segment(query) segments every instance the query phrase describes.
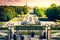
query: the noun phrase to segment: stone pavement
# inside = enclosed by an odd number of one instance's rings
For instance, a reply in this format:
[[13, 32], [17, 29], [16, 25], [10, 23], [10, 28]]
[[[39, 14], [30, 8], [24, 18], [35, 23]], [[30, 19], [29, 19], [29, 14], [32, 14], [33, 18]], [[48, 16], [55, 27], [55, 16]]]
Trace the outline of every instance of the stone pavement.
[[[31, 37], [30, 35], [22, 35], [24, 36], [24, 40], [40, 40], [39, 37], [40, 36], [35, 35], [35, 37]], [[44, 40], [48, 40], [46, 39], [41, 39]], [[20, 38], [17, 39], [20, 40]]]

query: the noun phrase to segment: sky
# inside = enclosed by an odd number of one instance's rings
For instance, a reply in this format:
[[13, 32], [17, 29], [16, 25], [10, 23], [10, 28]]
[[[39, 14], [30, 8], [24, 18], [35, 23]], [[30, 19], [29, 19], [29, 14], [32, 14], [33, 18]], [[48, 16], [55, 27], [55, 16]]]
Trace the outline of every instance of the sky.
[[53, 3], [57, 5], [57, 6], [60, 5], [60, 0], [0, 0], [0, 5], [5, 5], [10, 6], [8, 5], [18, 6], [22, 6], [26, 5], [27, 2], [27, 6], [34, 6], [45, 7], [49, 7], [52, 3], [53, 5]]

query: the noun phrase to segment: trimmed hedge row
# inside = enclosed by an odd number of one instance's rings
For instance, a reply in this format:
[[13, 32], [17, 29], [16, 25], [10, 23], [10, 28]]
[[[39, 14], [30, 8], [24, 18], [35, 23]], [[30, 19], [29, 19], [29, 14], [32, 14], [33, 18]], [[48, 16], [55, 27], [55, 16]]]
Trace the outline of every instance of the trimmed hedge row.
[[[21, 26], [15, 26], [14, 29], [17, 30], [45, 30], [45, 26], [33, 25], [27, 25], [29, 26], [23, 25], [19, 25]], [[50, 25], [50, 30], [60, 30], [60, 26], [53, 26], [55, 27], [51, 26]], [[8, 30], [8, 27], [1, 27], [0, 30]]]
[[[19, 26], [15, 26], [15, 30], [45, 30], [45, 27], [47, 26], [43, 26], [35, 25], [28, 26], [22, 25], [24, 26], [21, 25]], [[50, 30], [60, 30], [60, 26], [50, 26]]]
[[52, 27], [51, 25], [51, 30], [60, 30], [60, 26], [58, 26]]
[[[31, 35], [31, 32], [22, 32], [23, 35]], [[34, 32], [36, 36], [37, 35], [40, 34], [38, 32]], [[19, 34], [20, 34], [20, 33], [19, 32]]]
[[8, 30], [8, 27], [1, 27], [0, 30]]
[[37, 26], [36, 25], [32, 26], [17, 26], [16, 25], [15, 30], [44, 30], [45, 28], [41, 26]]

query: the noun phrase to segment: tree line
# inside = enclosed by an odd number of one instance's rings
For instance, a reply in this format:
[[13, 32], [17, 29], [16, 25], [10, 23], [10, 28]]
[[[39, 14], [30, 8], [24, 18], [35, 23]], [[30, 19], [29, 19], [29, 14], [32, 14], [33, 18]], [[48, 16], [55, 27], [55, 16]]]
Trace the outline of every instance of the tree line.
[[[29, 13], [29, 7], [25, 6], [0, 6], [0, 21], [8, 21], [15, 17], [17, 17], [17, 15], [20, 15], [18, 14], [22, 15], [22, 13], [25, 14]], [[55, 20], [60, 19], [60, 6], [58, 6], [55, 4], [51, 4], [51, 6], [47, 8], [44, 8], [34, 7], [33, 11], [34, 13], [35, 14], [39, 17], [48, 17], [48, 19], [55, 21]]]
[[8, 21], [15, 17], [17, 17], [17, 15], [22, 14], [22, 12], [25, 14], [27, 14], [29, 11], [28, 7], [24, 6], [0, 6], [0, 21]]
[[44, 16], [45, 15], [41, 15], [43, 14], [47, 15], [45, 16], [48, 17], [49, 20], [54, 21], [59, 20], [60, 18], [60, 6], [58, 6], [55, 4], [51, 4], [51, 6], [47, 8], [41, 8], [43, 9], [36, 7], [34, 8], [34, 12], [36, 15], [42, 17], [40, 16]]

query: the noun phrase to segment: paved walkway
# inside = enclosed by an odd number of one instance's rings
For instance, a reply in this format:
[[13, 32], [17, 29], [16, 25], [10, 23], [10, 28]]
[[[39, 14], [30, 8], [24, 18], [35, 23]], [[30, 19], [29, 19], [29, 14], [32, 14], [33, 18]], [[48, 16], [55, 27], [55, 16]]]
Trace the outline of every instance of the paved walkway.
[[0, 35], [4, 36], [8, 34], [0, 32]]
[[[39, 35], [35, 35], [35, 37], [31, 37], [30, 35], [22, 35], [24, 36], [24, 40], [40, 40], [39, 37]], [[44, 40], [48, 40], [46, 39], [41, 39]]]

